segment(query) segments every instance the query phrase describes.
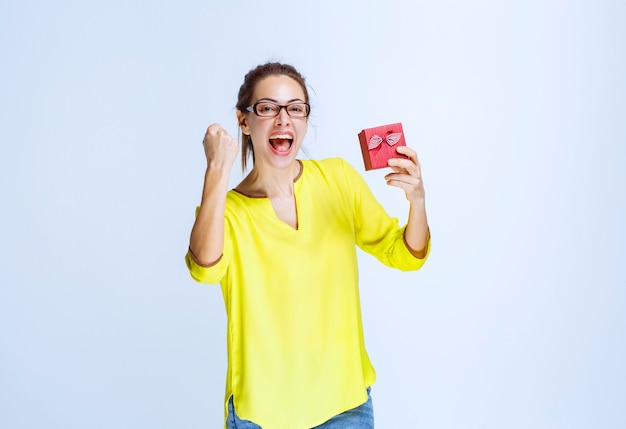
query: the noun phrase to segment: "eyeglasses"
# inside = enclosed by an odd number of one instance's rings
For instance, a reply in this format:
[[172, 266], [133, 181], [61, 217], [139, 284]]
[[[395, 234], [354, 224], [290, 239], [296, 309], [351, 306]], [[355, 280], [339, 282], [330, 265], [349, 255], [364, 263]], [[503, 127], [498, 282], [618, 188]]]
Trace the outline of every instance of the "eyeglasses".
[[246, 110], [252, 112], [261, 117], [275, 117], [279, 115], [281, 109], [284, 108], [287, 113], [290, 117], [301, 118], [309, 117], [310, 109], [310, 105], [307, 103], [292, 103], [285, 105], [280, 105], [276, 103], [267, 101], [259, 101], [246, 108]]

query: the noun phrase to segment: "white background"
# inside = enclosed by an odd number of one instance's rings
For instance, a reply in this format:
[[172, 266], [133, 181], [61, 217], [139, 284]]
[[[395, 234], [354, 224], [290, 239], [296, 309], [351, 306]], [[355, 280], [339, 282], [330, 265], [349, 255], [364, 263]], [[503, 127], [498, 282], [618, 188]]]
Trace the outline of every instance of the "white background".
[[396, 273], [360, 253], [366, 343], [379, 377], [373, 389], [377, 428], [626, 428], [625, 267], [626, 123], [626, 7], [619, 1], [496, 0], [462, 1], [193, 1], [162, 2], [145, 0], [57, 1], [2, 0], [0, 10], [0, 428], [220, 428], [225, 375], [225, 316], [219, 287], [193, 283], [183, 262], [205, 166], [200, 140], [210, 122], [219, 122], [234, 134], [236, 94], [246, 71], [260, 63], [274, 59], [294, 64], [309, 80], [313, 109], [304, 157], [342, 156], [358, 168], [390, 213], [404, 220], [407, 207], [403, 192], [385, 185], [382, 171], [364, 172], [356, 134], [363, 128], [402, 121], [408, 144], [418, 151], [423, 170], [433, 242], [430, 260], [420, 272]]

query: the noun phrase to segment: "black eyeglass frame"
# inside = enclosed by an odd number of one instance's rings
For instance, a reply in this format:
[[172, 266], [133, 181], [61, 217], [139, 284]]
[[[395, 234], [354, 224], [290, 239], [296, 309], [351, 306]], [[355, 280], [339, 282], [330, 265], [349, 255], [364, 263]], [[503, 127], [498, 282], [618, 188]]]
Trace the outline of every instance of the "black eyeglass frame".
[[[296, 118], [307, 118], [310, 114], [310, 107], [309, 103], [303, 102], [297, 102], [291, 103], [284, 105], [280, 105], [277, 103], [265, 100], [261, 100], [246, 108], [247, 111], [251, 112], [260, 117], [269, 118], [277, 117], [280, 113], [280, 111], [284, 108], [288, 115], [288, 116]], [[268, 104], [273, 104], [279, 108], [275, 116], [262, 115], [258, 113], [257, 108], [258, 105], [263, 103]], [[302, 105], [306, 106], [306, 115], [302, 116], [293, 116], [286, 107], [288, 107], [295, 104]]]

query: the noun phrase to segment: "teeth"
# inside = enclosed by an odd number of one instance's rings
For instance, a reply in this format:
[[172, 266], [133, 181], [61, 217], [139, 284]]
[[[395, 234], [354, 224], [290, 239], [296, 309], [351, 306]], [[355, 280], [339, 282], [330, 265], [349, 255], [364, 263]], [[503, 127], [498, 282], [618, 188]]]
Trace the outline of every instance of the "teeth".
[[287, 134], [276, 134], [278, 135], [273, 135], [269, 138], [272, 139], [292, 139], [292, 136], [291, 136]]

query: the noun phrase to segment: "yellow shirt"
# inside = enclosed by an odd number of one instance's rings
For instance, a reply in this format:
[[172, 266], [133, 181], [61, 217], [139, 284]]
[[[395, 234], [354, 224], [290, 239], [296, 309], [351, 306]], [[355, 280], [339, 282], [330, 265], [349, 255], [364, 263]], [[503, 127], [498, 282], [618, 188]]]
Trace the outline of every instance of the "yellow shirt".
[[193, 279], [205, 283], [220, 283], [226, 308], [228, 324], [227, 330], [228, 360], [225, 405], [232, 394], [236, 411], [240, 418], [253, 421], [265, 429], [309, 429], [342, 412], [360, 405], [367, 400], [366, 388], [375, 382], [375, 373], [365, 348], [360, 307], [356, 245], [389, 266], [405, 270], [418, 270], [426, 260], [413, 257], [404, 243], [404, 227], [386, 213], [374, 197], [361, 176], [346, 162], [340, 159], [329, 159], [321, 161], [303, 161], [302, 174], [293, 182], [299, 229], [293, 229], [277, 217], [269, 199], [247, 197], [233, 190], [227, 193], [225, 220], [225, 242], [222, 258], [210, 268], [198, 265], [189, 252], [185, 259]]

